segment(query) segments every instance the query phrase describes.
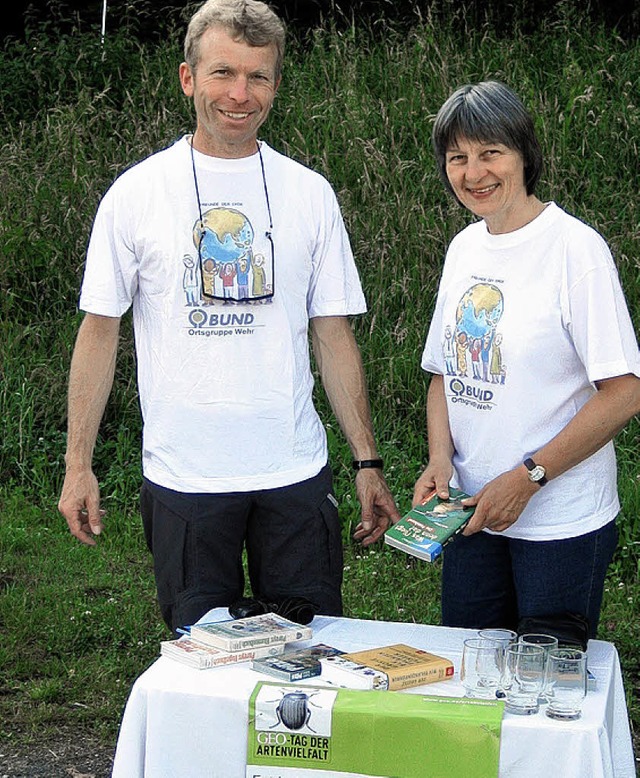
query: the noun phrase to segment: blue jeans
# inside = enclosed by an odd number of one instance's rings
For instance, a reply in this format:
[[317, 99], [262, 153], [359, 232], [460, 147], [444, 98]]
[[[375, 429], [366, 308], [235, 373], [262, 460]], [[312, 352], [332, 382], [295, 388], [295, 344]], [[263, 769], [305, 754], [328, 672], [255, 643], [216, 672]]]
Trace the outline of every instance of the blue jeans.
[[607, 568], [616, 548], [618, 536], [615, 520], [600, 529], [580, 536], [561, 540], [545, 541], [521, 540], [480, 532], [468, 537], [460, 535], [444, 550], [442, 582], [442, 622], [447, 626], [474, 628], [504, 627], [515, 629], [521, 618], [569, 611], [588, 616], [591, 638], [596, 636]]

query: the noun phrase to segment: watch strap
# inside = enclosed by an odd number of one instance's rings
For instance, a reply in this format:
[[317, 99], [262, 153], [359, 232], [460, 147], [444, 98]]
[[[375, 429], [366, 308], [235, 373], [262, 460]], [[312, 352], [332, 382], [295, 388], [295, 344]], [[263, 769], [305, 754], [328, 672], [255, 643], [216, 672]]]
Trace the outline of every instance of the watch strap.
[[353, 469], [357, 471], [364, 469], [383, 469], [384, 463], [382, 459], [370, 459], [368, 460], [353, 460], [352, 465]]

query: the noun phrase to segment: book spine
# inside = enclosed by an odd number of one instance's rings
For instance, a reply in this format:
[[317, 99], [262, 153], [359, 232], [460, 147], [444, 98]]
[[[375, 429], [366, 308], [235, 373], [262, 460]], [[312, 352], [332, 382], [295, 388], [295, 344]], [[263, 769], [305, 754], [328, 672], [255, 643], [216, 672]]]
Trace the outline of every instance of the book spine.
[[427, 560], [431, 562], [435, 560], [442, 552], [443, 548], [443, 544], [435, 541], [433, 547], [427, 552], [426, 557], [427, 555]]
[[239, 651], [243, 650], [276, 645], [285, 643], [290, 639], [285, 633], [279, 633], [260, 637], [231, 638], [222, 640], [220, 647], [227, 651]]
[[217, 657], [211, 658], [211, 666], [220, 666], [253, 660], [263, 655], [263, 653], [259, 650], [242, 650], [230, 654], [227, 656]]
[[191, 632], [193, 639], [225, 651], [231, 652], [254, 649], [264, 647], [285, 643], [287, 638], [283, 633], [258, 636], [257, 635], [235, 638], [208, 632], [207, 630], [200, 630], [194, 627]]
[[450, 662], [446, 662], [436, 666], [408, 672], [390, 670], [386, 671], [389, 679], [389, 690], [396, 690], [424, 685], [443, 680], [452, 677], [453, 673], [453, 668]]
[[[298, 629], [287, 629], [282, 631], [260, 635], [252, 635], [233, 637], [229, 637], [205, 633], [207, 636], [206, 641], [213, 645], [226, 651], [238, 651], [283, 644], [289, 642], [306, 639], [311, 637], [312, 633], [311, 629], [300, 630]], [[202, 639], [200, 636], [196, 639]]]
[[169, 644], [161, 644], [161, 655], [171, 658], [186, 664], [204, 669], [255, 660], [268, 656], [274, 656], [280, 654], [284, 649], [284, 644], [274, 646], [243, 650], [234, 652], [225, 652], [220, 649], [203, 644], [202, 650], [193, 649], [188, 651]]

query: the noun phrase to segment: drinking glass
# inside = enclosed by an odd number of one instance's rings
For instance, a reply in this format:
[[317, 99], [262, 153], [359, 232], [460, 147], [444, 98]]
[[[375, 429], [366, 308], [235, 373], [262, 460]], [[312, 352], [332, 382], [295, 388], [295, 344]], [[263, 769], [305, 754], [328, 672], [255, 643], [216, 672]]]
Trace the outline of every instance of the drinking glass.
[[478, 636], [479, 638], [498, 642], [501, 646], [503, 663], [506, 654], [506, 650], [512, 643], [517, 642], [518, 638], [517, 634], [515, 631], [504, 628], [495, 628], [491, 629], [484, 629], [479, 631]]
[[478, 638], [471, 638], [464, 641], [460, 675], [462, 684], [465, 690], [465, 696], [479, 698], [495, 698], [501, 680], [502, 664], [501, 656], [502, 650], [499, 642]]
[[[558, 649], [558, 639], [554, 636], [542, 633], [526, 633], [520, 636], [519, 641], [524, 644], [536, 645], [542, 647], [545, 653], [544, 666], [545, 664], [545, 675], [547, 671], [549, 652], [553, 649]], [[548, 698], [547, 693], [546, 678], [540, 694], [540, 702], [546, 702]]]
[[537, 713], [539, 709], [539, 697], [545, 678], [545, 650], [540, 646], [518, 642], [509, 646], [506, 652], [505, 668], [502, 676], [501, 685], [505, 695], [505, 710], [512, 713], [522, 715], [529, 715]]
[[548, 659], [546, 688], [549, 704], [545, 714], [553, 719], [566, 720], [580, 719], [582, 704], [587, 692], [586, 652], [576, 649], [562, 648], [549, 651]]

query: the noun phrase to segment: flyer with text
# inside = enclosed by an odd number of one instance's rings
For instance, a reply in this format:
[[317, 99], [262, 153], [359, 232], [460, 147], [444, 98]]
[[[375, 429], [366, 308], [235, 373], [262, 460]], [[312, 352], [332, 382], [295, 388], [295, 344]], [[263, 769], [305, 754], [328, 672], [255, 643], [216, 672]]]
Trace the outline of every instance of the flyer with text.
[[287, 684], [259, 683], [250, 698], [246, 778], [459, 778], [462, 774], [479, 778], [498, 778], [501, 727], [504, 703], [498, 700], [484, 700], [382, 691], [355, 690]]

